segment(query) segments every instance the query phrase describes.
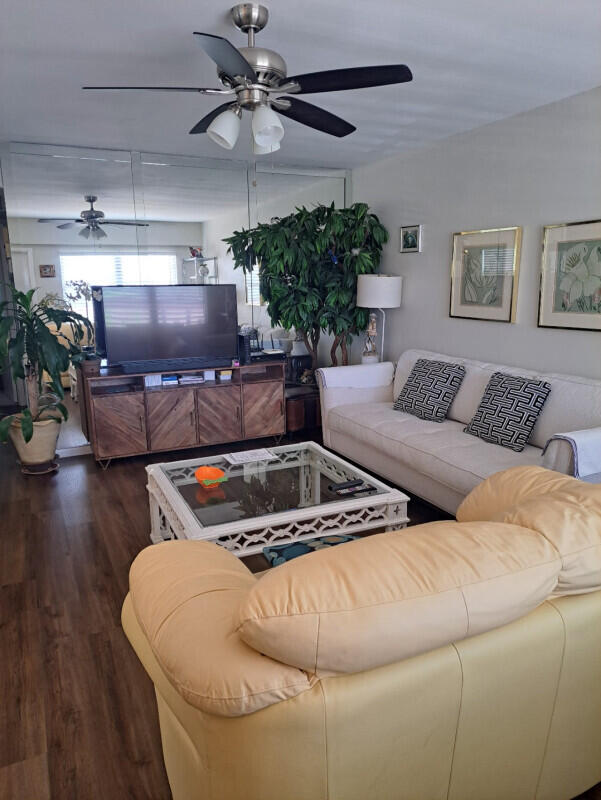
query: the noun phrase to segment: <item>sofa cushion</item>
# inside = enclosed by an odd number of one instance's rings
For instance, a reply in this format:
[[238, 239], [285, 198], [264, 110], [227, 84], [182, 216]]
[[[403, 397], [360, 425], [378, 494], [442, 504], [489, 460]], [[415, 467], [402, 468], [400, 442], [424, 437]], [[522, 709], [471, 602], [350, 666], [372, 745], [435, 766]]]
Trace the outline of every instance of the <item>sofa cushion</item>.
[[398, 395], [417, 358], [428, 358], [462, 364], [466, 369], [466, 375], [449, 410], [448, 418], [468, 424], [474, 414], [490, 377], [497, 371], [547, 381], [551, 386], [551, 392], [529, 438], [532, 445], [543, 448], [552, 434], [601, 426], [601, 381], [582, 377], [534, 371], [519, 367], [474, 360], [456, 356], [450, 356], [427, 350], [410, 349], [403, 352], [398, 361], [394, 382], [394, 397]]
[[320, 675], [361, 671], [394, 662], [505, 624], [529, 612], [547, 598], [556, 585], [561, 562], [554, 547], [539, 533], [513, 525], [493, 523], [459, 523], [451, 521], [432, 523], [392, 533], [381, 534], [312, 553], [277, 567], [253, 586], [241, 603], [238, 632], [247, 644], [270, 657]]
[[141, 552], [133, 562], [130, 572], [130, 594], [135, 614], [161, 667], [170, 681], [187, 702], [203, 711], [224, 716], [241, 716], [296, 695], [311, 687], [312, 682], [304, 672], [262, 656], [242, 641], [235, 631], [239, 605], [257, 581], [242, 562], [224, 548], [205, 542], [183, 540], [152, 545]]
[[394, 403], [394, 410], [406, 412], [422, 419], [441, 422], [446, 418], [448, 411], [465, 375], [465, 368], [461, 365], [426, 359], [418, 359], [411, 371], [402, 389]]
[[555, 594], [560, 595], [588, 592], [601, 588], [601, 485], [588, 483], [541, 468], [516, 468], [493, 476], [478, 486], [464, 501], [457, 511], [457, 518], [462, 521], [491, 520], [515, 524], [538, 531], [557, 549], [563, 561]]
[[464, 430], [468, 434], [476, 436], [488, 442], [500, 445], [519, 452], [523, 450], [548, 396], [551, 388], [547, 382], [496, 372], [491, 377], [474, 416]]
[[461, 494], [466, 495], [485, 478], [494, 473], [517, 465], [540, 464], [542, 459], [542, 450], [528, 445], [520, 453], [488, 443], [463, 433], [463, 424], [449, 420], [439, 423], [421, 420], [403, 412], [395, 412], [390, 403], [368, 403], [333, 407], [328, 416], [329, 427], [336, 432], [352, 438], [368, 447], [384, 453]]

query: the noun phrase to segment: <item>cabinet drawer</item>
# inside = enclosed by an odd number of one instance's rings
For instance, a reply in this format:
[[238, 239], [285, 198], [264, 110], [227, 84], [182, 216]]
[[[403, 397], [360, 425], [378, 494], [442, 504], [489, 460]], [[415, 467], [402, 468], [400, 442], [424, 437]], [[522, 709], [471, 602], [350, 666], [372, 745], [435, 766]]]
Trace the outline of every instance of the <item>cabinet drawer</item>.
[[274, 381], [252, 384], [246, 384], [242, 386], [243, 398], [243, 408], [244, 434], [245, 438], [258, 438], [275, 435], [279, 435], [285, 433], [284, 386], [282, 381]]
[[240, 389], [239, 385], [200, 388], [196, 390], [196, 401], [198, 424], [198, 438], [199, 444], [211, 444], [242, 440], [242, 421]]
[[147, 452], [147, 443], [144, 400], [144, 396], [142, 392], [128, 394], [96, 396], [92, 398], [92, 407], [94, 420], [95, 436], [94, 450], [96, 457], [103, 458]]

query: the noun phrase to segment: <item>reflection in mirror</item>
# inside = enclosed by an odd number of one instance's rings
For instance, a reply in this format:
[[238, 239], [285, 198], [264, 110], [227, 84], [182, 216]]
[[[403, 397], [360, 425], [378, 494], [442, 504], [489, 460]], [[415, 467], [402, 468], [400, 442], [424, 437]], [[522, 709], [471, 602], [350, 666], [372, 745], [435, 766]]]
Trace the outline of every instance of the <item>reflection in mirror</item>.
[[[23, 290], [36, 288], [54, 304], [63, 303], [91, 318], [90, 285], [152, 285], [185, 283], [235, 283], [239, 323], [253, 325], [268, 342], [272, 324], [260, 297], [257, 275], [247, 283], [241, 270], [235, 270], [223, 239], [239, 229], [291, 213], [297, 206], [321, 203], [345, 205], [345, 172], [337, 170], [310, 170], [250, 164], [238, 161], [182, 157], [132, 152], [32, 145], [12, 145], [2, 162], [16, 288]], [[62, 376], [72, 420], [61, 428], [59, 452], [85, 444], [78, 417], [76, 370]]]
[[[223, 239], [238, 230], [263, 222], [268, 222], [274, 217], [284, 217], [300, 206], [312, 207], [321, 203], [344, 207], [346, 176], [343, 170], [307, 170], [283, 167], [261, 168], [258, 164], [256, 172], [251, 164], [249, 171], [249, 206], [235, 207], [208, 220], [204, 228], [204, 240], [210, 250], [218, 255], [222, 281], [235, 283], [237, 287], [239, 322], [257, 328], [260, 334], [270, 342], [272, 323], [260, 296], [257, 264], [253, 272], [244, 276], [241, 270], [234, 270], [232, 258]], [[327, 348], [327, 342], [322, 347]]]
[[[37, 289], [36, 297], [56, 306], [66, 306], [86, 316], [91, 317], [90, 286], [96, 282], [143, 282], [138, 260], [137, 229], [132, 178], [131, 156], [128, 152], [87, 150], [79, 148], [13, 145], [3, 160], [8, 222], [13, 261], [15, 287], [20, 290]], [[60, 451], [86, 445], [78, 414], [78, 383], [76, 370], [72, 366], [61, 378], [71, 418], [62, 426], [58, 446]], [[64, 326], [60, 333], [71, 338], [71, 329]]]

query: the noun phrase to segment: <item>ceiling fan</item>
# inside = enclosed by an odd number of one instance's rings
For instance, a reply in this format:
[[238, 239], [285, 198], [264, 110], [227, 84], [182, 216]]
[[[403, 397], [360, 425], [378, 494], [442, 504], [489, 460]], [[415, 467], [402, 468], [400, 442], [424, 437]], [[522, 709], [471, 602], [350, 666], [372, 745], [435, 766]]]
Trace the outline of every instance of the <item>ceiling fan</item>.
[[40, 223], [53, 223], [58, 222], [57, 228], [63, 230], [74, 228], [78, 225], [85, 226], [79, 231], [79, 235], [87, 239], [89, 238], [98, 239], [104, 238], [108, 235], [100, 226], [110, 225], [144, 227], [149, 227], [148, 223], [137, 222], [133, 221], [111, 220], [105, 219], [104, 211], [94, 208], [94, 203], [99, 199], [94, 195], [84, 195], [85, 202], [89, 203], [90, 208], [82, 210], [79, 218], [75, 219], [53, 218], [45, 218], [36, 220]]
[[290, 95], [315, 93], [364, 88], [408, 82], [412, 80], [411, 70], [405, 65], [372, 66], [330, 70], [287, 77], [287, 66], [283, 58], [275, 51], [255, 45], [255, 35], [265, 27], [268, 21], [268, 8], [252, 3], [241, 3], [230, 9], [235, 28], [248, 35], [248, 46], [237, 48], [225, 38], [207, 33], [194, 33], [197, 42], [216, 64], [222, 88], [125, 86], [84, 86], [85, 90], [137, 90], [183, 92], [194, 92], [207, 95], [228, 95], [232, 98], [206, 115], [190, 130], [191, 134], [206, 133], [216, 143], [227, 149], [232, 149], [238, 139], [242, 110], [250, 110], [252, 114], [253, 148], [256, 155], [278, 150], [285, 131], [277, 113], [315, 129], [337, 137], [344, 137], [356, 130], [355, 126], [328, 111]]

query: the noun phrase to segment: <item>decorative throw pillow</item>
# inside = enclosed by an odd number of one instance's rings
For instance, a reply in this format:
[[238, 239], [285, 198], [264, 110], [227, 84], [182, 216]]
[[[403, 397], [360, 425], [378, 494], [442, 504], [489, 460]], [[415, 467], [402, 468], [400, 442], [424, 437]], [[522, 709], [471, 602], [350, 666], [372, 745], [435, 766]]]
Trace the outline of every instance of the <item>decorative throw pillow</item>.
[[422, 419], [439, 422], [443, 422], [465, 375], [465, 369], [462, 365], [441, 361], [422, 359], [418, 359], [415, 364], [394, 404], [394, 410], [404, 411]]
[[520, 452], [524, 449], [540, 413], [551, 390], [551, 385], [543, 381], [496, 372], [491, 376], [476, 412], [464, 431], [482, 439]]

